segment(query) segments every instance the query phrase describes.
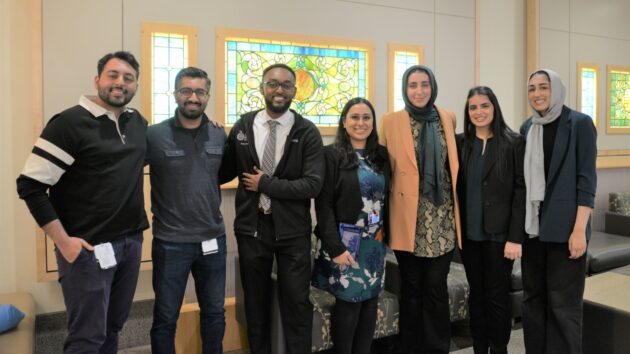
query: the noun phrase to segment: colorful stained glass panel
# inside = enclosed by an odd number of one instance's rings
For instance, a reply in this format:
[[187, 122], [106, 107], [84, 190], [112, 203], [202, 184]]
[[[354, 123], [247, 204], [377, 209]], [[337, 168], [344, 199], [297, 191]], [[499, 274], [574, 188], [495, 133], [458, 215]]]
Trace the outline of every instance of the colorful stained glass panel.
[[630, 72], [612, 71], [609, 73], [610, 77], [610, 117], [609, 126], [612, 128], [630, 128]]
[[275, 63], [284, 63], [295, 70], [297, 91], [291, 107], [306, 118], [319, 125], [336, 125], [343, 107], [350, 98], [367, 96], [368, 74], [367, 49], [355, 48], [341, 48], [329, 46], [299, 44], [252, 39], [226, 39], [226, 120], [227, 124], [234, 124], [241, 114], [264, 107], [264, 99], [259, 89], [264, 68]]
[[586, 114], [593, 118], [593, 120], [596, 116], [597, 104], [597, 73], [595, 69], [591, 68], [581, 68], [581, 112]]
[[188, 65], [188, 36], [174, 33], [153, 33], [152, 36], [152, 105], [152, 123], [158, 123], [173, 116], [176, 106], [173, 94], [175, 77], [178, 72]]
[[411, 66], [419, 64], [420, 62], [419, 54], [410, 52], [396, 51], [394, 54], [394, 77], [395, 77], [393, 90], [394, 94], [394, 110], [397, 111], [402, 110], [405, 106], [403, 98], [402, 83], [402, 77], [406, 69], [407, 69]]

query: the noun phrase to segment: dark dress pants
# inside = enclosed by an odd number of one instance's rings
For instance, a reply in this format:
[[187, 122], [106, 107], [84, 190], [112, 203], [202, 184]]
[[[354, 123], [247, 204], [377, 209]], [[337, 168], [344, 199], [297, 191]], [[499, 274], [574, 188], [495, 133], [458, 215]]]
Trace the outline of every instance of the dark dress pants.
[[337, 354], [369, 354], [376, 325], [378, 302], [378, 295], [377, 297], [359, 302], [347, 302], [337, 298], [331, 317], [331, 331], [333, 342], [333, 351]]
[[504, 251], [505, 243], [489, 241], [472, 241], [464, 238], [461, 254], [470, 288], [469, 301], [470, 329], [473, 340], [473, 346], [475, 354], [484, 353], [506, 353], [511, 331], [511, 305], [509, 293], [513, 261], [504, 257]]
[[68, 263], [57, 249], [55, 250], [59, 272], [59, 278], [67, 311], [68, 321], [68, 335], [64, 343], [64, 353], [90, 353], [113, 354], [117, 353], [118, 341], [118, 335], [129, 315], [138, 279], [143, 238], [141, 233], [118, 238], [111, 242], [115, 253], [117, 265], [107, 269], [101, 269], [93, 252], [83, 249], [74, 263]]
[[582, 310], [586, 264], [586, 254], [578, 259], [569, 259], [568, 243], [541, 242], [538, 238], [526, 239], [523, 248], [522, 268], [524, 293], [523, 312], [523, 327], [526, 352], [532, 354], [561, 354], [565, 353], [578, 354], [582, 353]]
[[306, 234], [295, 238], [276, 240], [272, 216], [259, 213], [257, 237], [237, 234], [240, 272], [244, 295], [249, 344], [251, 354], [271, 354], [271, 338], [270, 327], [271, 319], [272, 267], [275, 254], [277, 269], [278, 298], [287, 351], [291, 354], [311, 353], [313, 307], [309, 300], [310, 282], [311, 274], [310, 235]]
[[447, 284], [447, 277], [450, 267], [453, 251], [435, 258], [417, 257], [409, 252], [395, 251], [401, 277], [400, 322], [400, 338], [403, 353], [448, 353], [450, 348], [450, 317], [449, 298]]

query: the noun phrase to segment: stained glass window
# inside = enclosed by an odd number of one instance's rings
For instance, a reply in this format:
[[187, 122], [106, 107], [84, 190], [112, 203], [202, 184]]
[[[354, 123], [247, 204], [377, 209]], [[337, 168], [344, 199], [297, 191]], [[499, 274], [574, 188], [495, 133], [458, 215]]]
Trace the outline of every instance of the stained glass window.
[[416, 65], [420, 63], [420, 58], [418, 53], [414, 53], [401, 51], [395, 51], [395, 78], [393, 90], [395, 95], [394, 111], [402, 110], [405, 106], [403, 98], [402, 83], [402, 77], [406, 69], [407, 69], [411, 66]]
[[264, 107], [264, 99], [259, 89], [264, 68], [275, 63], [284, 63], [295, 70], [297, 91], [291, 107], [306, 118], [321, 126], [333, 126], [337, 124], [342, 107], [351, 97], [368, 97], [368, 49], [361, 48], [314, 44], [307, 44], [288, 41], [225, 37], [226, 64], [225, 89], [225, 111], [227, 124], [234, 124], [241, 114]]
[[597, 110], [597, 70], [590, 67], [582, 67], [580, 74], [580, 111], [588, 115], [594, 119], [596, 118]]
[[175, 78], [178, 72], [182, 69], [188, 66], [188, 36], [175, 33], [153, 33], [152, 36], [152, 86], [152, 118], [153, 123], [158, 123], [173, 116], [176, 106], [173, 94]]
[[608, 76], [609, 74], [609, 113], [608, 126], [609, 130], [620, 132], [630, 132], [630, 68], [612, 69], [609, 68]]
[[141, 50], [140, 61], [141, 73], [140, 77], [141, 111], [147, 120], [152, 123], [158, 123], [174, 115], [176, 105], [173, 94], [175, 77], [182, 68], [196, 65], [197, 47], [197, 30], [195, 26], [157, 23], [141, 23]]

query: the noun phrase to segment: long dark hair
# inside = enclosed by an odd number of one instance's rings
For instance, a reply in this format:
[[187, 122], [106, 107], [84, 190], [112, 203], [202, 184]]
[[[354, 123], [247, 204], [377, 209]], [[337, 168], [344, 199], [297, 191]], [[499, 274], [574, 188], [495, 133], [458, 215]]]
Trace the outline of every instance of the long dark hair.
[[[505, 146], [516, 137], [516, 133], [506, 124], [499, 104], [496, 96], [490, 87], [483, 86], [477, 86], [470, 89], [466, 101], [464, 113], [464, 134], [463, 161], [467, 161], [472, 153], [472, 145], [476, 135], [476, 126], [472, 124], [469, 112], [469, 101], [473, 96], [482, 95], [487, 97], [493, 106], [494, 115], [490, 127], [494, 139], [493, 150], [497, 165], [499, 179], [503, 181], [506, 160], [504, 158], [504, 154]], [[465, 173], [467, 167], [465, 163], [462, 167]]]
[[365, 149], [364, 156], [370, 163], [372, 168], [377, 172], [382, 171], [386, 156], [379, 155], [378, 150], [378, 137], [375, 118], [376, 119], [375, 111], [371, 103], [365, 98], [357, 97], [349, 100], [344, 106], [340, 116], [339, 123], [335, 140], [334, 146], [340, 157], [340, 167], [346, 169], [354, 168], [358, 166], [358, 159], [351, 144], [351, 142], [344, 126], [344, 122], [349, 111], [355, 104], [364, 104], [368, 106], [372, 114], [373, 128], [367, 139]]

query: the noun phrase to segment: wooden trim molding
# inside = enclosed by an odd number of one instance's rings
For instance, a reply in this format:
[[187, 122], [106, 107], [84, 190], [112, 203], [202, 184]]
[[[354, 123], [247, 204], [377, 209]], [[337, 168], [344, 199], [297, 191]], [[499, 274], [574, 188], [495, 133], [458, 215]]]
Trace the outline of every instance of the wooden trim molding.
[[[526, 47], [527, 65], [526, 69], [527, 71], [526, 75], [528, 75], [539, 68], [540, 62], [540, 0], [526, 0]], [[527, 112], [526, 116], [530, 116], [532, 113], [530, 105], [526, 104]]]
[[527, 41], [526, 45], [527, 55], [527, 76], [535, 70], [539, 68], [540, 52], [540, 0], [527, 0], [526, 5], [526, 33]]
[[630, 150], [599, 150], [598, 152], [597, 161], [596, 165], [597, 169], [624, 168], [630, 168]]
[[[226, 98], [227, 85], [226, 74], [227, 53], [225, 41], [229, 39], [251, 40], [253, 39], [271, 42], [278, 42], [284, 44], [294, 43], [296, 45], [301, 45], [334, 47], [344, 49], [352, 49], [359, 48], [367, 52], [366, 64], [368, 69], [366, 80], [367, 82], [366, 98], [372, 102], [375, 95], [375, 87], [374, 83], [375, 71], [375, 45], [374, 41], [368, 40], [360, 40], [327, 36], [317, 36], [242, 29], [224, 28], [218, 27], [215, 32], [216, 37], [215, 42], [215, 74], [216, 82], [221, 84], [216, 87], [215, 94], [216, 98], [215, 103], [215, 120], [225, 123], [225, 130], [229, 133], [231, 125], [226, 124]], [[320, 126], [319, 129], [322, 136], [334, 136], [337, 130], [337, 126]]]

